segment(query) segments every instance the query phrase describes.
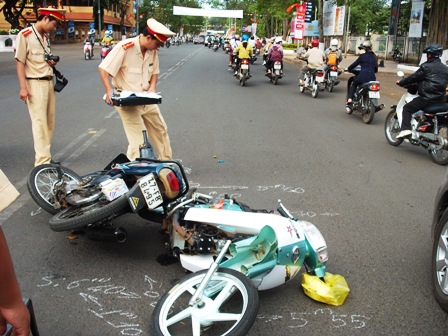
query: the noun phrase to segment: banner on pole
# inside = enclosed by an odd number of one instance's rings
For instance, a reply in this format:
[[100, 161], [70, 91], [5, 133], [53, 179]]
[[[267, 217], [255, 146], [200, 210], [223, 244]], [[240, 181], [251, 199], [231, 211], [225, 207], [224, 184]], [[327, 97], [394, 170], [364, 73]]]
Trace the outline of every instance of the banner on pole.
[[243, 18], [243, 10], [224, 10], [210, 9], [194, 8], [177, 6], [173, 6], [173, 15], [195, 16], [214, 17], [238, 18]]
[[424, 2], [420, 0], [414, 0], [412, 3], [411, 14], [409, 30], [409, 37], [415, 37], [420, 38], [422, 35], [422, 25], [424, 9]]

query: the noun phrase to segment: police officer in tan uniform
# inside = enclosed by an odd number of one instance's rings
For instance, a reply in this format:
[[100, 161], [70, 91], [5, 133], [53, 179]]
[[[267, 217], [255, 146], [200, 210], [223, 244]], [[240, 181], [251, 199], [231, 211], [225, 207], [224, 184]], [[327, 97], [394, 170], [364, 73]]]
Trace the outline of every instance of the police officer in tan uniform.
[[[112, 105], [111, 95], [118, 90], [125, 90], [129, 91], [155, 93], [159, 71], [158, 49], [162, 47], [167, 39], [175, 34], [163, 25], [154, 19], [147, 19], [148, 27], [139, 36], [121, 41], [117, 44], [99, 66], [100, 77], [106, 92], [106, 103]], [[135, 160], [139, 155], [139, 146], [143, 143], [142, 130], [146, 129], [159, 159], [172, 159], [172, 153], [166, 124], [157, 105], [143, 105], [137, 106], [115, 107], [121, 117], [124, 129], [129, 143], [127, 153], [129, 160]], [[109, 78], [112, 77], [112, 85]]]
[[37, 22], [30, 27], [26, 28], [19, 33], [16, 40], [17, 44], [15, 57], [18, 77], [20, 85], [20, 98], [27, 105], [31, 119], [35, 153], [35, 166], [46, 163], [50, 163], [51, 159], [50, 147], [55, 123], [55, 96], [53, 82], [53, 68], [57, 63], [53, 60], [47, 58], [46, 55], [51, 55], [49, 40], [49, 34], [53, 32], [62, 21], [65, 10], [49, 8], [39, 8]]

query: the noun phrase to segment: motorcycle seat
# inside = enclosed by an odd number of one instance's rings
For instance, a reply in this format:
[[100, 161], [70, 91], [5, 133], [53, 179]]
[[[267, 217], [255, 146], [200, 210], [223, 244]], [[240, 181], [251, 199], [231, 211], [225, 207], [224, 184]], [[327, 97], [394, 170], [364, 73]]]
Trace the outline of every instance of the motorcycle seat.
[[431, 114], [438, 113], [448, 112], [448, 104], [434, 104], [424, 109], [424, 112], [427, 113]]
[[311, 69], [308, 71], [312, 74], [314, 74], [319, 71], [323, 71], [323, 69], [319, 68], [315, 68], [317, 69]]
[[364, 83], [359, 86], [362, 87], [366, 87], [371, 85], [372, 84], [381, 84], [377, 81], [370, 81], [365, 83]]

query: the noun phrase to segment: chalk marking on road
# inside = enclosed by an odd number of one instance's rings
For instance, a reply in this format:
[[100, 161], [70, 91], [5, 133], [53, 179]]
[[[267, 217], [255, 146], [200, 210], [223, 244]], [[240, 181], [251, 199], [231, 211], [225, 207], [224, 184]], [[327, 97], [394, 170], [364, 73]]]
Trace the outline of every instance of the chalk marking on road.
[[188, 55], [177, 63], [172, 67], [168, 69], [168, 71], [162, 74], [159, 74], [158, 79], [158, 83], [156, 84], [160, 85], [161, 83], [161, 79], [165, 79], [169, 77], [172, 73], [178, 69], [183, 65], [198, 52], [199, 52], [200, 49], [199, 49], [194, 52]]
[[103, 118], [108, 119], [112, 118], [117, 112], [116, 111], [116, 110], [113, 110]]
[[[14, 202], [6, 209], [0, 213], [0, 226], [7, 220], [31, 198], [28, 192], [27, 192], [20, 195], [18, 199]], [[77, 158], [100, 136], [105, 132], [105, 129], [101, 129], [80, 147], [66, 160], [64, 160], [64, 166], [67, 166], [71, 163]], [[54, 156], [55, 158], [59, 158], [65, 155], [68, 151], [74, 147], [93, 131], [93, 129], [88, 129], [87, 132], [80, 135], [74, 140], [72, 141]], [[20, 189], [26, 185], [27, 181], [27, 177], [25, 177], [19, 181], [15, 185], [16, 189]], [[36, 211], [32, 211], [31, 215], [33, 216], [39, 213], [39, 207]]]

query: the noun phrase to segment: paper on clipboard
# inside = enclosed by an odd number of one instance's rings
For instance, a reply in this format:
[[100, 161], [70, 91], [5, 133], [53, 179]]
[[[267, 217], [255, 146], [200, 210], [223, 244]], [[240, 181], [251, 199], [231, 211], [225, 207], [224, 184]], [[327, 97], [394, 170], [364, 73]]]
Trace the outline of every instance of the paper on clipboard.
[[[158, 99], [162, 98], [162, 95], [161, 97], [160, 92], [155, 93], [151, 92], [137, 92], [122, 90], [124, 91], [120, 91], [118, 95], [114, 95], [113, 98], [116, 99], [123, 98], [134, 97], [149, 98]], [[104, 94], [103, 99], [104, 101], [106, 98], [106, 94]]]

